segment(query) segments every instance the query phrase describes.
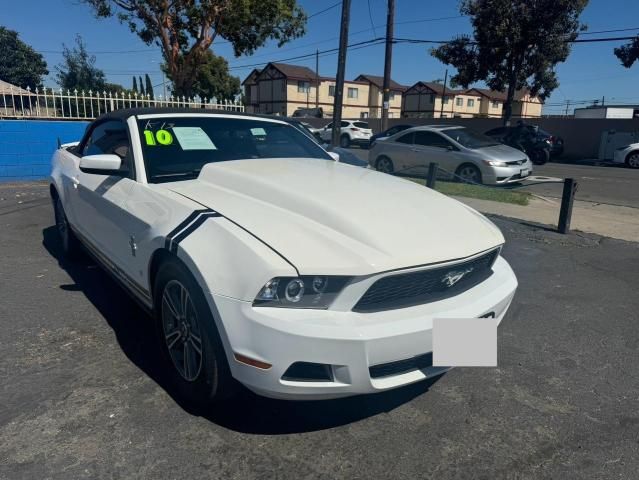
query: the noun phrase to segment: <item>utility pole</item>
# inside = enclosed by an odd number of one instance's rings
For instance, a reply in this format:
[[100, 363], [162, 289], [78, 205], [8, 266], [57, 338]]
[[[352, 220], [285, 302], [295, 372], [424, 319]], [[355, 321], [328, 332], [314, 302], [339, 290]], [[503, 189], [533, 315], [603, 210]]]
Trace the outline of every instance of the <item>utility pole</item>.
[[342, 0], [342, 8], [339, 47], [337, 72], [335, 90], [331, 144], [334, 147], [339, 145], [341, 126], [345, 70], [348, 36], [351, 0]]
[[444, 101], [446, 97], [446, 93], [447, 75], [447, 68], [445, 71], [445, 76], [443, 86], [443, 90], [441, 102], [440, 118], [443, 118], [444, 105]]
[[390, 98], [390, 81], [392, 61], [392, 49], [394, 33], [394, 22], [395, 0], [388, 0], [388, 5], [386, 31], [385, 58], [384, 70], [383, 87], [382, 115], [381, 122], [381, 131], [385, 131], [388, 127], [389, 100]]
[[566, 100], [566, 104], [565, 115], [567, 118], [569, 109], [570, 104], [570, 100]]
[[316, 49], [316, 54], [315, 58], [316, 62], [315, 66], [316, 80], [316, 93], [315, 100], [316, 100], [315, 104], [316, 108], [319, 108], [319, 90], [320, 86], [319, 73], [319, 51], [320, 50]]

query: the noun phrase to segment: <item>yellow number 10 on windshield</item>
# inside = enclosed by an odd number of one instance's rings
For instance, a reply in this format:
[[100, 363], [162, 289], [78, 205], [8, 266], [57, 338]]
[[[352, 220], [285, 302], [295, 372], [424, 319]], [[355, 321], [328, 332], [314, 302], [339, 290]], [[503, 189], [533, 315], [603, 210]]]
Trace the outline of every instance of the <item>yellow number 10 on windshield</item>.
[[147, 145], [155, 146], [156, 145], [165, 145], [163, 146], [171, 145], [173, 141], [173, 138], [170, 132], [164, 129], [161, 129], [154, 133], [150, 130], [144, 130], [145, 141]]

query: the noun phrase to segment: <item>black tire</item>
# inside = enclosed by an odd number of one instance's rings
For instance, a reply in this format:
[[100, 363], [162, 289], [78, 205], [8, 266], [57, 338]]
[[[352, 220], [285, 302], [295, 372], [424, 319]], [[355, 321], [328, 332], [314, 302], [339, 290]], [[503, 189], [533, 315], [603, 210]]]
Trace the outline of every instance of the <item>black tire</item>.
[[478, 167], [474, 165], [469, 163], [465, 163], [458, 167], [455, 173], [458, 177], [455, 177], [456, 181], [466, 183], [473, 183], [482, 184], [482, 176], [481, 172]]
[[394, 172], [394, 165], [392, 161], [389, 157], [383, 155], [378, 157], [375, 163], [375, 167], [377, 171], [384, 173], [391, 174]]
[[82, 247], [78, 239], [71, 229], [61, 201], [58, 195], [53, 196], [53, 202], [56, 227], [60, 240], [61, 247], [64, 257], [71, 260], [78, 259], [82, 254]]
[[[177, 395], [188, 404], [197, 408], [205, 408], [218, 401], [227, 399], [237, 392], [237, 385], [231, 374], [223, 345], [212, 313], [201, 289], [188, 269], [178, 259], [168, 259], [160, 266], [154, 282], [154, 313], [158, 340], [168, 367], [171, 382]], [[187, 306], [184, 312], [179, 312], [181, 306], [171, 308], [170, 299], [175, 299], [175, 294], [181, 287], [188, 294], [187, 301], [178, 302]], [[186, 313], [181, 320], [174, 313]]]
[[542, 165], [546, 163], [550, 160], [550, 152], [545, 149], [536, 149], [531, 152], [530, 157], [533, 164], [538, 165]]
[[349, 148], [351, 142], [349, 136], [344, 134], [340, 138], [340, 147], [343, 148]]
[[631, 168], [635, 169], [639, 168], [639, 150], [635, 151], [633, 151], [628, 154], [625, 160], [626, 165]]

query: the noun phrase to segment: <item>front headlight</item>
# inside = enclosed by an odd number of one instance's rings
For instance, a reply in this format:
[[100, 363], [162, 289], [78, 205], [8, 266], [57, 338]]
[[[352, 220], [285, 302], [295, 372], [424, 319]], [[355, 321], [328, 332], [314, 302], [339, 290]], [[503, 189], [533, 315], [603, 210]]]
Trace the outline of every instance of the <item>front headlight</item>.
[[254, 306], [261, 306], [295, 308], [307, 308], [326, 309], [332, 302], [350, 279], [350, 277], [340, 276], [317, 276], [283, 277], [277, 277], [270, 280], [261, 288], [253, 303]]
[[507, 165], [507, 163], [502, 161], [484, 160], [484, 164], [485, 163], [488, 165], [496, 167], [506, 167]]

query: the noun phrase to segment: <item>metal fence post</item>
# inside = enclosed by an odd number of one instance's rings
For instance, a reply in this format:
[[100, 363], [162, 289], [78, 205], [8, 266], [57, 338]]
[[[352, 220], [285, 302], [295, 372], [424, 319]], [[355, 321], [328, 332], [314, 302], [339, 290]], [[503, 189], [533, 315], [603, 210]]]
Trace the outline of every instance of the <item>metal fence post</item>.
[[426, 186], [429, 188], [433, 189], [435, 188], [438, 165], [436, 162], [432, 162], [429, 164], [429, 168], [428, 170]]
[[577, 190], [577, 182], [572, 178], [566, 178], [564, 182], [558, 226], [559, 233], [565, 234], [569, 233], [572, 214], [574, 199], [575, 194]]

